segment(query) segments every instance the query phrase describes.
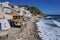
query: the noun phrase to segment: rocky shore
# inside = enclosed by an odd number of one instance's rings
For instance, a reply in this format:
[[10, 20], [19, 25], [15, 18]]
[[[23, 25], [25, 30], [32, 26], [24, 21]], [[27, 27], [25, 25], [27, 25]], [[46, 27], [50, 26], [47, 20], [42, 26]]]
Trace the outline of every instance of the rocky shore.
[[[28, 20], [25, 28], [23, 28], [23, 31], [18, 34], [19, 38], [23, 40], [41, 40], [38, 35], [36, 23], [35, 25], [36, 22], [35, 19], [30, 18], [32, 19]], [[19, 37], [19, 35], [20, 35], [20, 36]]]

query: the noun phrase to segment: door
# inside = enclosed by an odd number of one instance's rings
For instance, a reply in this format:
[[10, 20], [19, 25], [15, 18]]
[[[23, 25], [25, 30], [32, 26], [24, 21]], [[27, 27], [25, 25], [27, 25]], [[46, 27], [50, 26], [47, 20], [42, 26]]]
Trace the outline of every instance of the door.
[[1, 28], [1, 22], [0, 24], [0, 30]]

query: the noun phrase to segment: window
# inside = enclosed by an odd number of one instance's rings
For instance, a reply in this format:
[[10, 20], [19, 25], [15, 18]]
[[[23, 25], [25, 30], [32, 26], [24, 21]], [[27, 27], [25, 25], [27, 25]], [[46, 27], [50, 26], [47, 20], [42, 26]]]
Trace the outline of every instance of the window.
[[4, 13], [7, 14], [12, 14], [10, 13]]
[[13, 19], [20, 19], [20, 16], [13, 16]]
[[0, 24], [0, 30], [1, 28], [1, 22]]
[[26, 14], [25, 10], [24, 13]]
[[9, 7], [10, 5], [13, 9], [15, 7], [9, 3]]
[[40, 14], [40, 12], [36, 13], [39, 14]]
[[17, 12], [20, 13], [20, 11]]
[[15, 25], [17, 25], [17, 22], [14, 22]]
[[15, 6], [11, 5], [12, 8], [15, 8], [13, 7]]
[[31, 13], [33, 13], [32, 10]]
[[2, 7], [2, 4], [1, 5]]
[[17, 16], [13, 16], [13, 19], [17, 19]]
[[0, 4], [1, 7], [3, 5], [1, 4]]
[[20, 16], [17, 16], [18, 19], [20, 19]]

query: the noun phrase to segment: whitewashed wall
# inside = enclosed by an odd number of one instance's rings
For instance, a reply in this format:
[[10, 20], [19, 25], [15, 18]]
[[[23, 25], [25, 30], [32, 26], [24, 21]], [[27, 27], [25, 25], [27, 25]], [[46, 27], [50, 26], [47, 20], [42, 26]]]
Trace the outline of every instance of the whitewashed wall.
[[5, 18], [8, 19], [13, 19], [13, 16], [6, 14], [5, 13]]
[[7, 13], [11, 13], [11, 9], [5, 8], [4, 7], [4, 12]]

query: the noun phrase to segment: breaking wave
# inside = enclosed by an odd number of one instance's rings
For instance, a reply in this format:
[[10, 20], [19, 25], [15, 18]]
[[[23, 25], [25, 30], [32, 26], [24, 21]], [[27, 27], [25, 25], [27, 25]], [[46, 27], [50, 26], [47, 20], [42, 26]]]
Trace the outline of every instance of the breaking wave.
[[38, 33], [42, 40], [60, 40], [60, 22], [54, 19], [49, 20], [51, 19], [40, 19], [38, 23], [37, 21], [38, 31], [41, 31], [39, 32]]

